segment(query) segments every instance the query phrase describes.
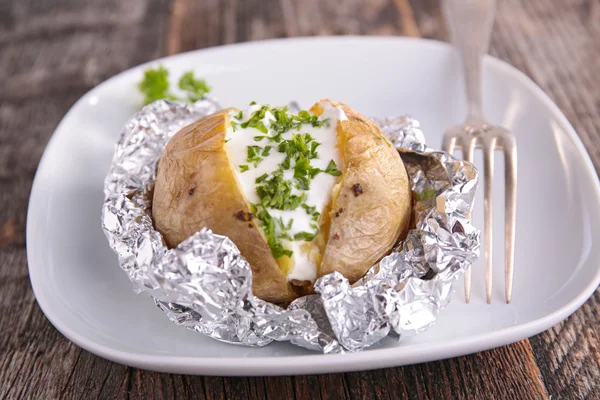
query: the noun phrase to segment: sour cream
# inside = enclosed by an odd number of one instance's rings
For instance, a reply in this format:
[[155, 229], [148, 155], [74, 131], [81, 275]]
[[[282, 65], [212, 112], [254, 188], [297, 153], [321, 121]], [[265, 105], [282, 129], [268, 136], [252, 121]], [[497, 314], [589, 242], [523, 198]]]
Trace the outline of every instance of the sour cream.
[[[277, 170], [286, 157], [285, 153], [280, 153], [277, 149], [277, 143], [268, 143], [267, 138], [256, 142], [255, 137], [276, 135], [270, 126], [277, 120], [271, 113], [266, 112], [262, 122], [269, 132], [266, 134], [253, 127], [242, 128], [239, 122], [248, 120], [254, 112], [261, 109], [261, 105], [253, 105], [247, 110], [242, 112], [242, 118], [237, 120], [238, 112], [231, 112], [230, 119], [237, 127], [229, 126], [226, 135], [226, 145], [230, 159], [247, 200], [252, 203], [261, 203], [256, 188], [256, 179], [264, 174], [270, 174]], [[325, 170], [333, 159], [338, 168], [342, 168], [342, 157], [337, 145], [337, 135], [336, 130], [338, 122], [348, 118], [341, 108], [332, 106], [328, 103], [323, 103], [324, 112], [319, 119], [329, 119], [329, 123], [316, 128], [310, 124], [303, 124], [297, 129], [293, 129], [282, 134], [282, 138], [288, 140], [292, 139], [292, 134], [309, 134], [320, 144], [317, 149], [318, 156], [310, 160], [311, 166]], [[284, 179], [292, 182], [292, 194], [306, 194], [305, 205], [315, 207], [317, 212], [322, 213], [325, 207], [331, 200], [331, 192], [337, 177], [324, 172], [318, 173], [311, 181], [309, 190], [304, 192], [295, 187], [293, 175], [294, 160], [290, 169], [283, 172]], [[292, 251], [293, 268], [288, 272], [288, 280], [315, 281], [317, 273], [317, 266], [310, 256], [310, 247], [305, 240], [284, 240], [283, 244], [285, 248]], [[267, 208], [268, 213], [275, 219], [281, 218], [286, 225], [292, 220], [291, 226], [287, 233], [293, 238], [295, 234], [302, 232], [314, 232], [314, 220], [302, 206], [292, 210], [282, 210]], [[248, 146], [262, 146], [271, 145], [270, 153], [255, 166], [247, 160]]]

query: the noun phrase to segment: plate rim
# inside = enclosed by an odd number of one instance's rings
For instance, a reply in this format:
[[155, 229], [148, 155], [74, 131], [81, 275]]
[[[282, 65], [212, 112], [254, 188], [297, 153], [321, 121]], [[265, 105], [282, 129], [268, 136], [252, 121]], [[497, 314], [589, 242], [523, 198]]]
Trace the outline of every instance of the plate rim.
[[[43, 205], [40, 193], [44, 193], [42, 181], [49, 173], [48, 156], [64, 123], [81, 103], [102, 87], [127, 74], [151, 64], [182, 58], [198, 53], [208, 54], [238, 48], [288, 43], [310, 42], [387, 41], [414, 45], [419, 42], [425, 46], [449, 49], [449, 43], [429, 39], [386, 36], [315, 36], [264, 40], [230, 44], [194, 50], [149, 61], [128, 69], [104, 81], [87, 92], [74, 103], [57, 126], [48, 142], [38, 165], [31, 189], [26, 221], [26, 246], [29, 277], [36, 300], [45, 315], [57, 330], [78, 346], [99, 356], [125, 365], [162, 372], [213, 375], [239, 376], [312, 374], [374, 369], [440, 360], [486, 350], [518, 341], [544, 331], [572, 314], [593, 294], [600, 282], [600, 267], [585, 289], [563, 306], [541, 318], [526, 323], [497, 330], [490, 333], [467, 336], [454, 342], [453, 348], [448, 348], [444, 342], [383, 349], [376, 349], [341, 355], [311, 354], [307, 355], [243, 357], [211, 357], [154, 355], [118, 350], [96, 342], [79, 333], [53, 313], [41, 284], [35, 278], [37, 269], [32, 267], [32, 260], [37, 258], [33, 249], [41, 248], [33, 234], [41, 225], [48, 232], [48, 226], [35, 220], [33, 216]], [[521, 83], [547, 107], [560, 124], [582, 158], [582, 164], [586, 180], [593, 182], [596, 196], [600, 200], [600, 184], [591, 159], [580, 138], [564, 114], [545, 92], [530, 78], [511, 65], [497, 58], [487, 55], [484, 62], [487, 68], [497, 69]]]

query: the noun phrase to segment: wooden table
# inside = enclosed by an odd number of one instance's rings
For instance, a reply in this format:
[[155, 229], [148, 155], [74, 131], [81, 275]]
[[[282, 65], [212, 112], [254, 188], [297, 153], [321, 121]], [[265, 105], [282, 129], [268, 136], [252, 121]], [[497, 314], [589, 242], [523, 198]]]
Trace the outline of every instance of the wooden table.
[[[288, 36], [355, 34], [419, 36], [447, 40], [447, 32], [442, 21], [438, 0], [356, 0], [334, 1], [312, 0], [198, 0], [134, 0], [48, 1], [0, 0], [0, 398], [225, 398], [427, 398], [561, 398], [600, 398], [600, 290], [570, 318], [536, 337], [490, 351], [439, 362], [365, 372], [312, 376], [253, 378], [233, 378], [169, 375], [130, 368], [101, 359], [74, 345], [51, 326], [36, 303], [28, 278], [25, 244], [25, 221], [29, 194], [36, 167], [47, 142], [61, 118], [82, 94], [112, 75], [143, 62], [169, 54], [228, 43]], [[550, 95], [574, 125], [599, 170], [600, 161], [600, 0], [500, 0], [490, 52], [527, 74]]]

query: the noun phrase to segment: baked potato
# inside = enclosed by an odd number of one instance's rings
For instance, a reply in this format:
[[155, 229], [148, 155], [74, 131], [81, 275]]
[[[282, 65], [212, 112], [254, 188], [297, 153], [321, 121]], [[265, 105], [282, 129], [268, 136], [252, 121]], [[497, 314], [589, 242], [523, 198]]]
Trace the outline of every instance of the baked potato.
[[205, 117], [183, 128], [170, 139], [159, 162], [153, 197], [152, 214], [156, 229], [161, 233], [168, 246], [173, 247], [204, 227], [231, 239], [251, 266], [254, 294], [264, 300], [277, 303], [287, 302], [312, 290], [312, 285], [318, 277], [338, 270], [353, 283], [391, 250], [410, 222], [412, 197], [408, 177], [402, 160], [377, 125], [346, 105], [323, 99], [308, 110], [293, 114], [285, 107], [252, 104], [248, 110], [227, 109]]

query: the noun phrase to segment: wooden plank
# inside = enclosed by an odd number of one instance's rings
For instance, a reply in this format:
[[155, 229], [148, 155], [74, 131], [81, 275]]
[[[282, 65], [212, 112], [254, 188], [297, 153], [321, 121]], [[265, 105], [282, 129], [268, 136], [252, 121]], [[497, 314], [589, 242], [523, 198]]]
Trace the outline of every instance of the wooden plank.
[[332, 2], [324, 2], [320, 0], [305, 0], [301, 2], [289, 0], [226, 0], [222, 1], [206, 0], [202, 1], [184, 0], [175, 0], [173, 4], [166, 51], [170, 54], [201, 48], [236, 42], [295, 36], [365, 34], [374, 35], [393, 35], [420, 36], [410, 3], [406, 0], [375, 0]]
[[551, 393], [555, 393], [557, 398], [600, 399], [600, 327], [598, 323], [600, 319], [600, 290], [574, 314], [566, 320], [542, 334], [531, 339], [536, 361], [543, 376], [545, 384]]
[[[591, 156], [597, 171], [600, 171], [600, 120], [598, 113], [600, 102], [600, 29], [600, 1], [566, 0], [552, 3], [542, 0], [521, 1], [517, 0], [500, 1], [495, 30], [498, 38], [492, 45], [492, 53], [504, 59], [526, 73], [555, 101], [575, 128]], [[557, 398], [600, 398], [600, 315], [598, 306], [600, 302], [600, 292], [597, 291], [593, 297], [570, 318], [531, 340], [537, 362], [548, 390]]]
[[28, 278], [25, 245], [25, 225], [29, 193], [37, 165], [47, 142], [56, 126], [74, 102], [88, 90], [110, 76], [135, 65], [159, 56], [168, 14], [167, 2], [145, 0], [113, 1], [94, 0], [83, 2], [66, 0], [61, 2], [0, 2], [0, 399], [99, 397], [113, 398], [125, 393], [128, 372], [126, 368], [94, 356], [69, 342], [52, 327], [37, 305]]

